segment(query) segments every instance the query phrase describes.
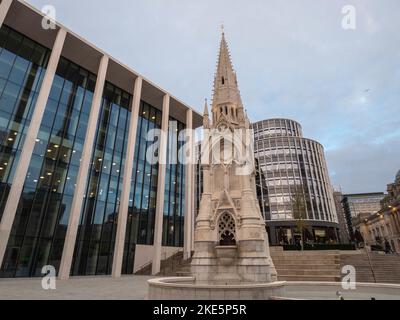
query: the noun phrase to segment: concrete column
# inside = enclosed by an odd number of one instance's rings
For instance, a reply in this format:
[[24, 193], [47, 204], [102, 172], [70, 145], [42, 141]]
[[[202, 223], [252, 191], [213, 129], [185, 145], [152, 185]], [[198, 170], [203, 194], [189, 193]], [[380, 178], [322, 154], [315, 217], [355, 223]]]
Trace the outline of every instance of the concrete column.
[[88, 174], [90, 169], [93, 147], [102, 99], [109, 58], [105, 54], [101, 59], [97, 76], [96, 84], [89, 117], [85, 141], [84, 145], [74, 193], [65, 241], [60, 265], [59, 276], [60, 279], [67, 279], [69, 278], [79, 222], [81, 211], [86, 190]]
[[27, 132], [25, 140], [17, 166], [3, 214], [0, 226], [0, 266], [1, 266], [8, 242], [19, 201], [23, 188], [36, 140], [51, 88], [62, 50], [67, 32], [65, 29], [59, 29], [52, 51], [48, 65], [45, 73], [32, 117], [30, 125]]
[[13, 0], [2, 0], [0, 6], [0, 29], [2, 25], [8, 12], [10, 7]]
[[154, 252], [152, 264], [152, 275], [155, 275], [160, 272], [161, 262], [161, 252], [162, 242], [163, 222], [164, 198], [165, 186], [166, 164], [166, 159], [168, 140], [169, 109], [170, 99], [169, 94], [165, 94], [163, 99], [162, 116], [162, 123], [161, 127], [162, 133], [160, 140], [159, 153], [159, 169], [158, 174], [157, 197], [157, 203], [155, 220], [154, 241]]
[[193, 232], [192, 229], [193, 224], [192, 223], [194, 211], [193, 208], [194, 193], [193, 195], [194, 187], [193, 179], [194, 155], [194, 145], [193, 120], [193, 111], [189, 108], [186, 113], [186, 127], [187, 131], [186, 142], [187, 145], [186, 152], [187, 161], [185, 167], [185, 209], [184, 232], [184, 251], [183, 255], [184, 259], [188, 259], [191, 257]]
[[125, 166], [124, 171], [123, 184], [119, 209], [115, 244], [112, 271], [112, 277], [120, 277], [121, 273], [123, 258], [127, 219], [129, 203], [129, 198], [131, 186], [132, 174], [134, 157], [138, 119], [141, 98], [142, 78], [140, 76], [135, 80], [131, 114], [128, 137]]

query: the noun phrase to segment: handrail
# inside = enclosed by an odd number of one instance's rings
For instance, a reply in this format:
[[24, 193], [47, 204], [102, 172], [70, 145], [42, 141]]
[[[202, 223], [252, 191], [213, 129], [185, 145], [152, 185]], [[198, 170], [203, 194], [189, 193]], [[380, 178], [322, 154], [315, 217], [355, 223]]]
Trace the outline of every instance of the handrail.
[[170, 266], [172, 271], [174, 270], [174, 266], [175, 266], [173, 257], [177, 254], [182, 251], [183, 253], [183, 249], [182, 248], [178, 248], [178, 249], [171, 253], [169, 257], [167, 259], [166, 254], [167, 256], [167, 251], [164, 251], [164, 257], [166, 258], [161, 260], [165, 262], [169, 259], [171, 260], [170, 263], [170, 265], [165, 263], [164, 264], [160, 269], [160, 274], [164, 274], [165, 276], [165, 272], [168, 266]]
[[[178, 253], [182, 251], [183, 253], [183, 249], [180, 248], [175, 251], [167, 258], [167, 252], [165, 249], [163, 253], [162, 251], [161, 258], [161, 262], [173, 257], [174, 256]], [[139, 272], [148, 266], [152, 264], [153, 260], [152, 259], [150, 260], [139, 267], [136, 272]], [[165, 264], [164, 267], [160, 268], [161, 269], [160, 272], [161, 273], [162, 269], [164, 272], [166, 268]], [[171, 267], [173, 270], [173, 260], [171, 260]]]
[[369, 264], [373, 277], [375, 283], [377, 283], [375, 274], [374, 272], [372, 263], [371, 258], [368, 251], [367, 247], [365, 246], [364, 248], [366, 252]]
[[151, 260], [147, 262], [141, 266], [140, 266], [136, 272], [138, 272], [142, 270], [148, 266], [152, 264], [152, 260]]

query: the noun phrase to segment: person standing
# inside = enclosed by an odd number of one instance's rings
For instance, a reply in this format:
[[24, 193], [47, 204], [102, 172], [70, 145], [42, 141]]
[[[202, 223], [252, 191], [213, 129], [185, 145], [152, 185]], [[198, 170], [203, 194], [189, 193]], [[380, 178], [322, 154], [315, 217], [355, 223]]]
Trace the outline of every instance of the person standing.
[[387, 254], [392, 253], [392, 249], [390, 244], [388, 240], [386, 238], [384, 243], [385, 249], [385, 253]]

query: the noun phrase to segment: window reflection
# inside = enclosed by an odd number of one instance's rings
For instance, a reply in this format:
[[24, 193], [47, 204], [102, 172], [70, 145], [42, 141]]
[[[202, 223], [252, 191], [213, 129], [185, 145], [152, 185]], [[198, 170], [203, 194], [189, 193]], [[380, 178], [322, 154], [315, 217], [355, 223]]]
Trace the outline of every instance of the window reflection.
[[131, 96], [110, 83], [106, 83], [103, 94], [101, 112], [98, 123], [94, 150], [92, 156], [89, 180], [81, 216], [74, 256], [72, 275], [78, 275], [110, 274], [111, 270], [118, 212], [123, 176], [123, 166], [126, 153], [130, 114]]
[[25, 37], [8, 27], [4, 25], [0, 29], [0, 220], [4, 209], [20, 154], [25, 137], [26, 131], [31, 119], [33, 109], [36, 101], [47, 63], [49, 55], [49, 51], [33, 41]]
[[[150, 129], [160, 129], [162, 116], [160, 111], [146, 103], [142, 101], [140, 106], [137, 131], [132, 176], [127, 226], [126, 233], [124, 254], [122, 272], [130, 275], [133, 271], [135, 248], [135, 244], [145, 244], [149, 245], [153, 244], [157, 189], [158, 173], [158, 163], [152, 164], [146, 161], [146, 151], [150, 145], [155, 141], [147, 141], [147, 134]], [[152, 157], [158, 156], [153, 154]]]
[[183, 246], [184, 207], [185, 203], [184, 194], [185, 189], [184, 185], [185, 179], [185, 168], [183, 164], [179, 163], [178, 158], [178, 153], [185, 141], [179, 141], [179, 133], [186, 128], [184, 124], [171, 117], [170, 118], [168, 136], [168, 147], [166, 173], [166, 183], [164, 199], [163, 235], [163, 245], [168, 246]]
[[[12, 230], [3, 267], [2, 276], [14, 276], [18, 277], [35, 276], [41, 276], [41, 269], [43, 265], [50, 264], [58, 268], [60, 262], [80, 160], [87, 124], [87, 117], [82, 117], [84, 97], [89, 93], [91, 98], [94, 88], [95, 76], [66, 59], [61, 57], [56, 73], [34, 148]], [[78, 134], [77, 127], [82, 129]]]

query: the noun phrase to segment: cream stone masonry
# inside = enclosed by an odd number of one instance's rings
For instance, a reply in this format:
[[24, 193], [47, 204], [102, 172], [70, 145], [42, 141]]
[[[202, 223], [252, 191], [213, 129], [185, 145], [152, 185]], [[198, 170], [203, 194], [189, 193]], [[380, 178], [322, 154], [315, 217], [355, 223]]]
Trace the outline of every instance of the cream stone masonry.
[[120, 277], [122, 265], [124, 249], [128, 211], [129, 207], [129, 199], [131, 187], [132, 175], [134, 158], [136, 135], [141, 96], [142, 84], [142, 78], [138, 77], [135, 81], [134, 88], [134, 93], [132, 101], [132, 105], [127, 147], [122, 190], [121, 199], [119, 208], [117, 229], [112, 270], [112, 277]]
[[13, 0], [2, 0], [0, 4], [0, 29], [2, 25], [10, 7]]
[[61, 262], [60, 266], [59, 275], [59, 279], [67, 279], [69, 278], [73, 255], [75, 247], [77, 232], [87, 183], [87, 179], [90, 167], [90, 162], [93, 148], [97, 125], [102, 99], [109, 58], [107, 55], [103, 55], [100, 61], [96, 83], [89, 119], [84, 146], [82, 152], [82, 156], [77, 178], [75, 191], [71, 207], [71, 209]]
[[1, 267], [4, 256], [19, 202], [32, 155], [35, 145], [36, 136], [37, 137], [54, 77], [64, 44], [65, 39], [67, 34], [65, 29], [61, 28], [58, 31], [51, 54], [41, 86], [30, 124], [26, 136], [19, 160], [12, 183], [8, 198], [5, 206], [0, 226], [0, 265]]
[[[268, 241], [264, 220], [261, 214], [256, 195], [254, 158], [253, 143], [246, 140], [250, 127], [250, 123], [244, 110], [237, 82], [236, 74], [233, 69], [224, 33], [222, 33], [217, 70], [214, 81], [214, 91], [212, 105], [212, 124], [209, 118], [207, 101], [205, 105], [203, 125], [205, 130], [202, 147], [203, 189], [198, 216], [196, 222], [194, 239], [195, 245], [193, 259], [191, 265], [191, 274], [196, 277], [196, 282], [219, 283], [223, 284], [261, 282], [266, 283], [276, 281], [277, 277], [274, 265], [270, 257]], [[252, 157], [250, 172], [238, 172], [243, 168], [243, 164], [230, 148], [246, 150], [246, 154]], [[217, 158], [221, 159], [227, 149], [233, 155], [233, 161], [212, 161]], [[224, 138], [233, 135], [233, 144]], [[242, 137], [236, 137], [238, 129], [243, 132]], [[215, 136], [222, 137], [215, 142]]]
[[166, 165], [167, 153], [168, 136], [167, 134], [168, 130], [169, 118], [170, 98], [169, 94], [165, 94], [163, 98], [162, 118], [160, 143], [159, 148], [159, 169], [158, 173], [157, 196], [157, 204], [155, 218], [154, 243], [154, 254], [152, 262], [152, 275], [156, 275], [160, 272], [161, 262], [162, 233], [163, 227], [164, 198], [165, 188]]

